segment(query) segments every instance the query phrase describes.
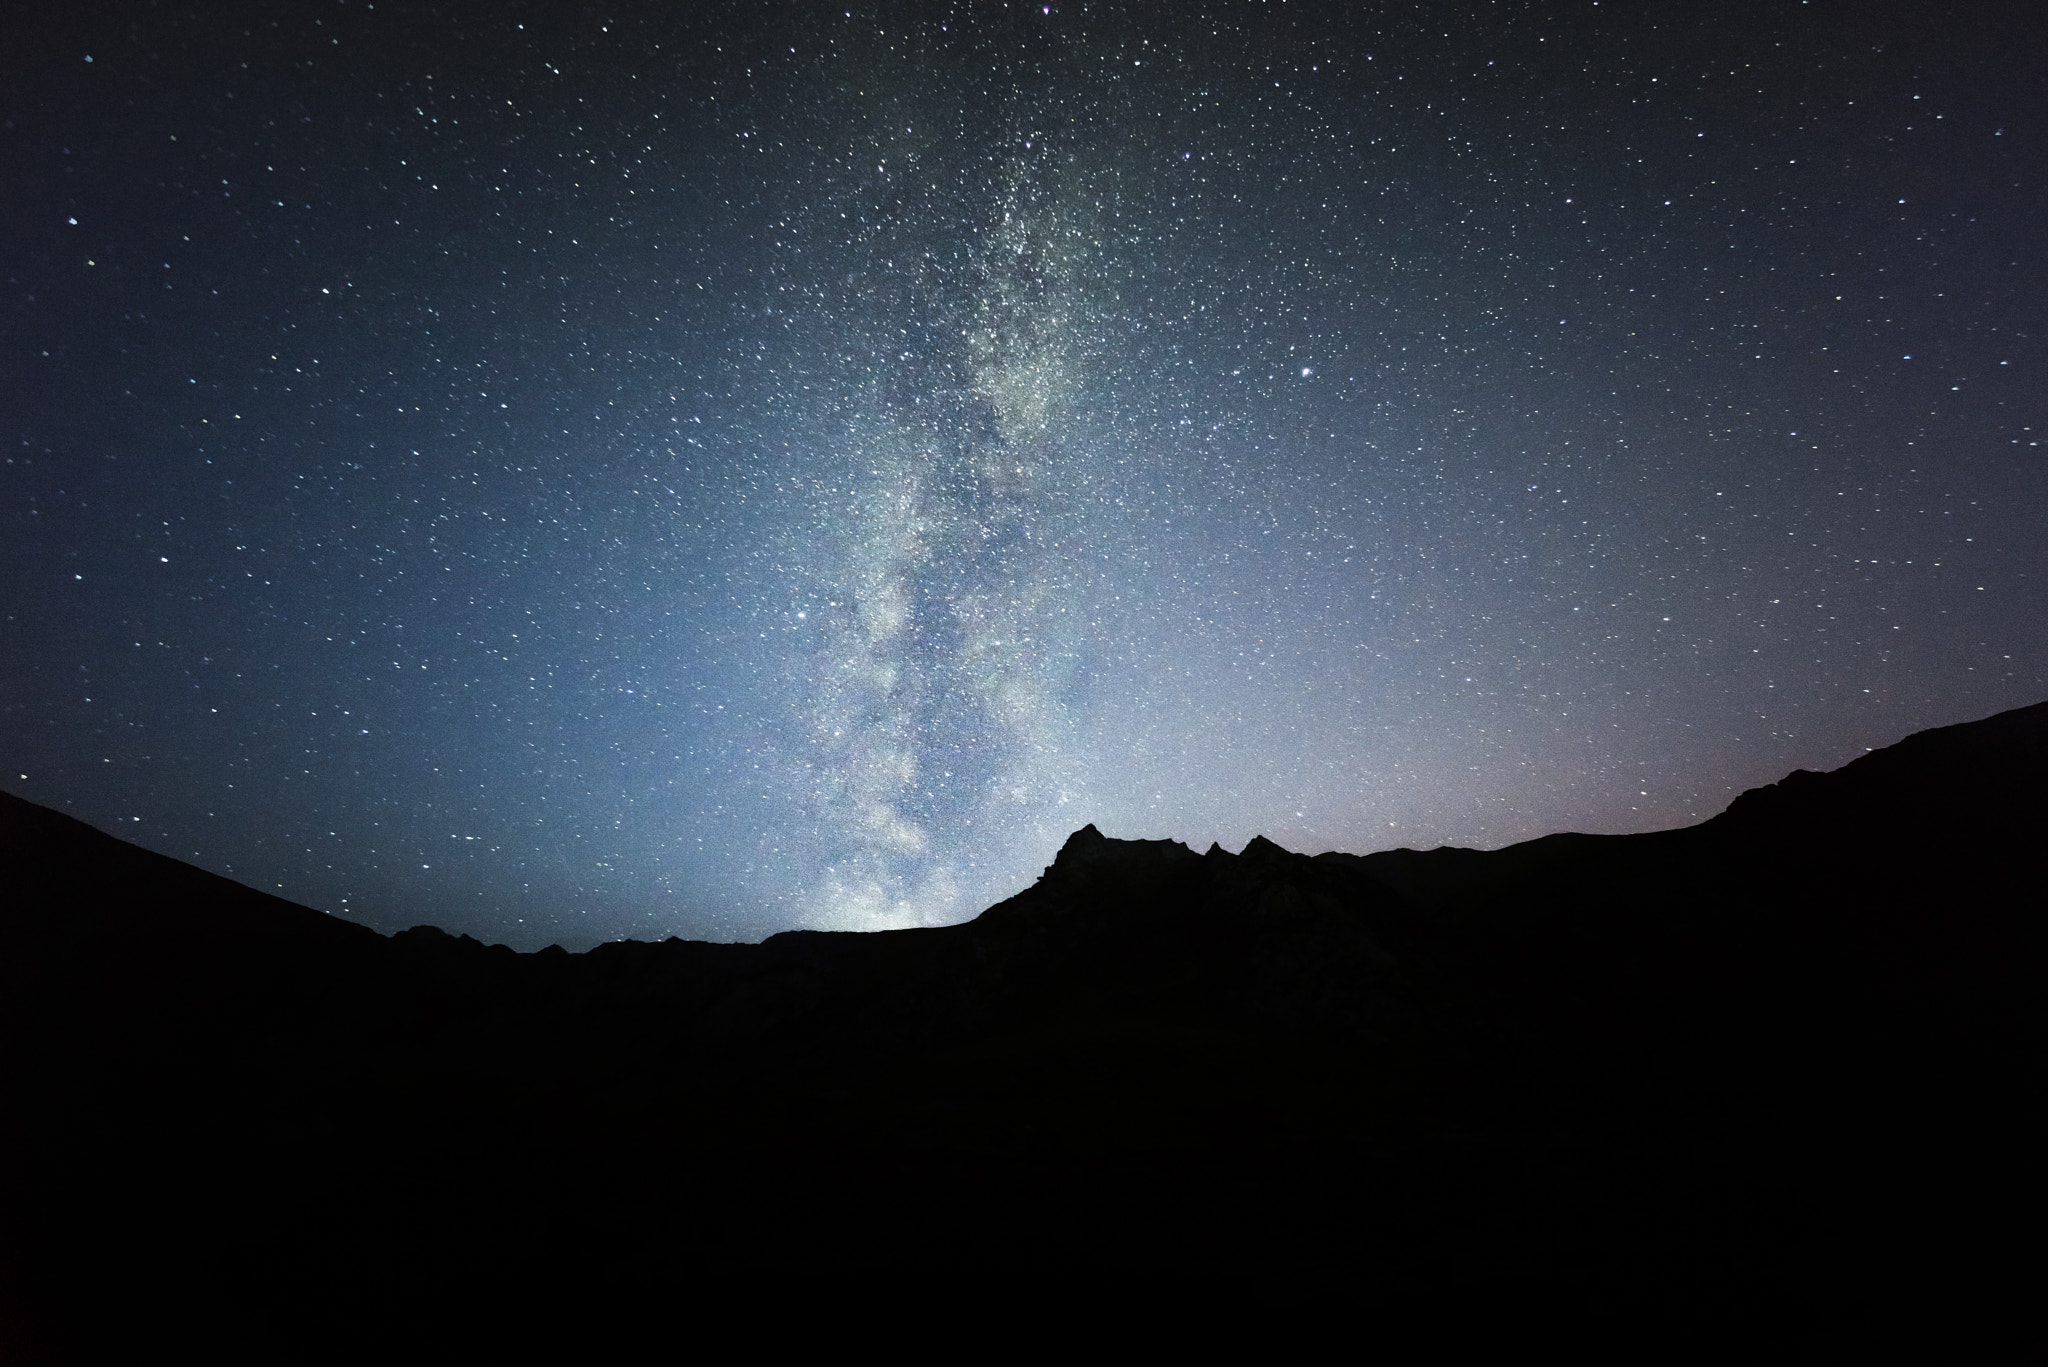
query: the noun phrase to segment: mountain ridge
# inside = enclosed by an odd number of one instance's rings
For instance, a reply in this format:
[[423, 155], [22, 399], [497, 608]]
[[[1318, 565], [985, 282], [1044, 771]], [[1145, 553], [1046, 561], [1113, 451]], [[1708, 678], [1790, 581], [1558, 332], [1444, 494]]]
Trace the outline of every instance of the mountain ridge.
[[[1516, 1323], [1812, 1344], [2009, 1323], [2023, 1269], [1994, 1253], [2039, 1207], [2027, 1159], [2042, 1130], [2042, 903], [2033, 875], [2048, 758], [2048, 703], [1912, 737], [1825, 775], [1796, 771], [1697, 826], [1632, 836], [1555, 835], [1503, 849], [1297, 854], [1257, 837], [1238, 853], [1076, 831], [1034, 885], [956, 926], [874, 933], [786, 931], [755, 945], [626, 942], [523, 954], [421, 926], [390, 937], [199, 872], [13, 798], [0, 799], [0, 849], [16, 892], [0, 925], [0, 1070], [28, 1123], [10, 1129], [5, 1190], [7, 1289], [31, 1349], [54, 1361], [117, 1361], [166, 1322], [256, 1356], [348, 1356], [535, 1321], [534, 1298], [741, 1306], [795, 1274], [806, 1295], [874, 1309], [906, 1267], [987, 1314], [1045, 1294], [1109, 1309], [1235, 1302], [1368, 1312], [1384, 1325]], [[89, 1315], [93, 1286], [156, 1286], [137, 1324]], [[1866, 1208], [1866, 1183], [1891, 1189], [1881, 1216]]]

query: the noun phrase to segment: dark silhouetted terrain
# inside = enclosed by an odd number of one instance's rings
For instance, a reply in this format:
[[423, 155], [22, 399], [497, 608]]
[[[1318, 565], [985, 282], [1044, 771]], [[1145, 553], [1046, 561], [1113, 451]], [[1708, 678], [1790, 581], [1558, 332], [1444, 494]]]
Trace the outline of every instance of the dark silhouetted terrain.
[[1076, 832], [1040, 882], [963, 926], [862, 935], [790, 932], [753, 946], [672, 941], [522, 955], [421, 927], [390, 939], [121, 843], [56, 813], [1, 797], [5, 1275], [6, 1348], [28, 1360], [131, 1362], [189, 1342], [219, 1357], [368, 1359], [435, 1346], [659, 1335], [672, 1347], [723, 1330], [774, 1337], [969, 1324], [991, 1344], [1058, 1319], [1116, 1313], [1179, 1328], [1340, 1320], [1359, 1344], [1541, 1338], [1833, 1355], [1921, 1336], [1954, 1352], [2038, 1333], [2044, 1056], [2042, 890], [2048, 704], [1915, 736], [1829, 774], [1796, 773], [1696, 828], [1634, 837], [1553, 836], [1503, 850], [1303, 856], [1257, 840], [1239, 855]]

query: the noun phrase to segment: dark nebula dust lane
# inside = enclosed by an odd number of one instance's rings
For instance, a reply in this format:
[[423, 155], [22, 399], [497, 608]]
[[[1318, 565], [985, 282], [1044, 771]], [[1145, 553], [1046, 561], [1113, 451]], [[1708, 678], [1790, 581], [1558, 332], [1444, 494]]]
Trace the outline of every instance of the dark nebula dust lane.
[[1168, 15], [1057, 5], [431, 10], [338, 1], [284, 14], [248, 6], [23, 16], [0, 33], [0, 738], [6, 787], [144, 845], [386, 931], [424, 920], [516, 946], [954, 922], [1029, 883], [1070, 831], [1354, 851], [1686, 825], [1795, 767], [1830, 768], [1912, 732], [2040, 700], [2048, 670], [2042, 155], [2048, 100], [2025, 8], [1748, 3], [1709, 14], [1677, 7], [1194, 5]]

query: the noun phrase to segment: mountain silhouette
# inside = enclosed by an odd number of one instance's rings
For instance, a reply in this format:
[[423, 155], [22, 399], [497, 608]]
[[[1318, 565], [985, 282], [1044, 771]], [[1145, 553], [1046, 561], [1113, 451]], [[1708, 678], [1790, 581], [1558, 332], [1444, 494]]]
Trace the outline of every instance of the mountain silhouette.
[[1344, 1322], [1362, 1343], [1565, 1340], [1715, 1351], [1761, 1346], [1820, 1356], [1910, 1342], [1991, 1349], [2035, 1331], [2044, 1065], [2042, 833], [2048, 826], [2048, 703], [1913, 736], [1825, 775], [1798, 771], [1694, 828], [1633, 836], [1556, 835], [1503, 849], [1302, 855], [1257, 838], [1239, 854], [1075, 831], [1037, 883], [960, 926], [866, 934], [789, 931], [752, 946], [673, 940], [521, 954], [422, 926], [390, 938], [138, 849], [55, 812], [0, 794], [0, 1079], [7, 1111], [0, 1161], [0, 1354], [30, 1362], [126, 1362], [189, 1342], [218, 1359], [345, 1361], [501, 1344], [706, 1343], [711, 1333], [884, 1332], [967, 1324], [990, 1345], [1030, 1326], [1119, 1315], [1173, 1328]]

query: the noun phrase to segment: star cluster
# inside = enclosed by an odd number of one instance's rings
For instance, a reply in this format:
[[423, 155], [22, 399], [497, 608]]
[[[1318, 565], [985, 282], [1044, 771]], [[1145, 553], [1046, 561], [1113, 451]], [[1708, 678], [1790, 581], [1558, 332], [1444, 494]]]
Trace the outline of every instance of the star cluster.
[[2043, 85], [2023, 8], [1981, 10], [1965, 30], [1936, 7], [1198, 4], [1169, 11], [1096, 5], [427, 7], [335, 1], [282, 11], [237, 5], [38, 20], [4, 48], [0, 437], [5, 439], [0, 739], [10, 788], [164, 852], [386, 930], [425, 920], [516, 946], [952, 922], [1026, 884], [1070, 830], [1355, 850], [1687, 825], [1752, 785], [2045, 694]]

